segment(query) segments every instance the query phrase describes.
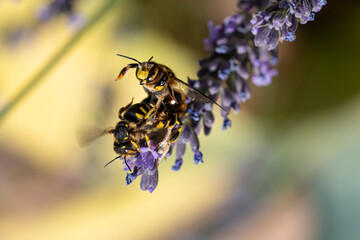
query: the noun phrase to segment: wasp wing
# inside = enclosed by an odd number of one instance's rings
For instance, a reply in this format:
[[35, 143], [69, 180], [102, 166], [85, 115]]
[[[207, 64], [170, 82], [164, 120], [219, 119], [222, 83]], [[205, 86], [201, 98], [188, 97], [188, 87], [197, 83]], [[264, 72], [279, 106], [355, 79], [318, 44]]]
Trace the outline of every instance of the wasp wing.
[[167, 128], [158, 128], [157, 129], [156, 124], [149, 124], [147, 121], [146, 123], [140, 126], [136, 129], [136, 132], [140, 133], [140, 132], [147, 135], [153, 143], [154, 144], [156, 145], [163, 141], [167, 136], [169, 133], [169, 129]]
[[103, 136], [108, 134], [112, 134], [114, 130], [114, 128], [110, 127], [104, 130], [103, 130], [91, 128], [92, 129], [82, 129], [76, 133], [76, 137], [79, 145], [83, 148], [83, 147], [87, 147], [89, 145], [97, 139]]
[[175, 89], [177, 89], [184, 93], [186, 93], [186, 96], [192, 98], [190, 99], [195, 100], [206, 103], [211, 103], [216, 105], [222, 109], [224, 112], [225, 110], [225, 109], [215, 101], [210, 98], [200, 91], [192, 87], [192, 86], [185, 82], [181, 80], [176, 78], [176, 79], [172, 85], [171, 86]]

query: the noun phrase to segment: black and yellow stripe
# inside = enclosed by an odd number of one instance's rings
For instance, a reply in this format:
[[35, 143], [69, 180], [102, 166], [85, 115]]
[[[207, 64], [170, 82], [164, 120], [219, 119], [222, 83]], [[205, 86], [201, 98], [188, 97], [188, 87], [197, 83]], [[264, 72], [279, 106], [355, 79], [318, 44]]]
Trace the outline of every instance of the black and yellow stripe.
[[152, 108], [152, 106], [148, 104], [144, 103], [138, 103], [133, 105], [125, 112], [124, 117], [127, 121], [138, 123], [146, 117]]

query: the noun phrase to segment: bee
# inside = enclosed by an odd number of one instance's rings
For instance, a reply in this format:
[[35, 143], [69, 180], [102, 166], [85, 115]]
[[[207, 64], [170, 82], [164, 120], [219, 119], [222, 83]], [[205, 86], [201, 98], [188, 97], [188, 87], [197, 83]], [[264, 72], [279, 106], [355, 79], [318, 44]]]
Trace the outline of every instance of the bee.
[[180, 135], [182, 130], [182, 125], [177, 114], [170, 114], [165, 107], [160, 108], [160, 111], [156, 111], [149, 98], [148, 98], [139, 103], [133, 104], [133, 100], [127, 105], [119, 110], [119, 118], [120, 120], [114, 128], [112, 127], [106, 129], [91, 139], [86, 140], [88, 143], [93, 141], [99, 137], [108, 134], [114, 135], [114, 141], [113, 150], [120, 156], [118, 156], [106, 164], [105, 167], [112, 162], [119, 158], [123, 158], [126, 165], [131, 169], [127, 164], [126, 159], [140, 153], [140, 146], [147, 146], [153, 148], [162, 155], [162, 158], [158, 160], [159, 163], [169, 150], [170, 145], [176, 141]]
[[172, 70], [166, 66], [152, 61], [153, 56], [146, 62], [141, 62], [133, 58], [119, 54], [117, 54], [118, 56], [132, 60], [136, 62], [127, 65], [121, 70], [116, 80], [119, 80], [125, 76], [130, 68], [136, 68], [136, 77], [147, 93], [156, 97], [157, 101], [155, 105], [156, 109], [159, 109], [161, 103], [166, 103], [174, 109], [178, 109], [177, 114], [182, 115], [186, 109], [186, 98], [196, 99], [198, 101], [215, 104], [224, 110], [219, 104], [199, 91], [183, 81], [177, 78]]

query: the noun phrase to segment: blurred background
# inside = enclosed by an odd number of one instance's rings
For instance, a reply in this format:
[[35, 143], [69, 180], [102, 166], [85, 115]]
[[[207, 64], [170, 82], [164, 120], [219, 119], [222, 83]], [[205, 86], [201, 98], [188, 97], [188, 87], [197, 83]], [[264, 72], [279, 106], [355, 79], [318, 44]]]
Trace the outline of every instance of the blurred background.
[[[195, 78], [199, 60], [207, 55], [203, 48], [203, 39], [208, 36], [207, 21], [211, 20], [218, 24], [236, 11], [237, 0], [218, 1], [214, 0], [183, 1], [167, 0], [120, 0], [91, 26], [41, 81], [0, 123], [0, 240], [45, 239], [212, 239], [273, 240], [360, 239], [360, 230], [358, 226], [360, 194], [360, 100], [360, 30], [357, 26], [360, 1], [329, 1], [313, 22], [299, 26], [295, 43], [281, 43], [279, 51], [279, 74], [270, 86], [260, 88], [252, 86], [252, 98], [243, 105], [239, 115], [231, 115], [232, 127], [226, 131], [221, 130], [222, 120], [218, 110], [212, 133], [207, 137], [200, 133], [201, 150], [204, 155], [204, 164], [194, 165], [191, 152], [185, 155], [182, 169], [176, 173], [170, 169], [175, 160], [173, 155], [159, 166], [159, 187], [151, 194], [140, 190], [138, 179], [129, 186], [125, 185], [125, 173], [119, 161], [103, 168], [105, 164], [116, 156], [112, 149], [113, 140], [111, 136], [104, 136], [86, 148], [80, 148], [76, 137], [78, 133], [88, 129], [101, 129], [116, 125], [118, 109], [130, 102], [133, 96], [137, 102], [145, 96], [132, 71], [122, 81], [114, 82], [120, 70], [130, 61], [116, 56], [117, 52], [144, 61], [154, 55], [154, 60], [171, 67], [180, 79]], [[106, 1], [78, 0], [68, 13], [51, 18], [44, 13], [44, 7], [50, 2], [37, 0], [29, 1], [1, 0], [0, 5], [0, 106], [5, 106], [19, 90], [47, 64], [51, 58], [86, 25]]]

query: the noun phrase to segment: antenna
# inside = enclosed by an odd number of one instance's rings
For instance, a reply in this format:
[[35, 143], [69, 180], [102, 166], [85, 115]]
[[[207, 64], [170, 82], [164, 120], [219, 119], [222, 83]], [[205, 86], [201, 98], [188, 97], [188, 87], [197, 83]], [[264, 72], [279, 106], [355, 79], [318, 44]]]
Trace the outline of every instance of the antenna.
[[107, 163], [104, 167], [104, 168], [111, 163], [117, 159], [121, 157], [122, 156], [118, 156], [116, 157], [112, 160]]
[[148, 63], [153, 59], [153, 55], [148, 61]]
[[124, 55], [118, 54], [116, 55], [118, 56], [132, 60], [137, 62], [138, 63], [142, 66], [143, 66], [141, 62], [135, 59]]

